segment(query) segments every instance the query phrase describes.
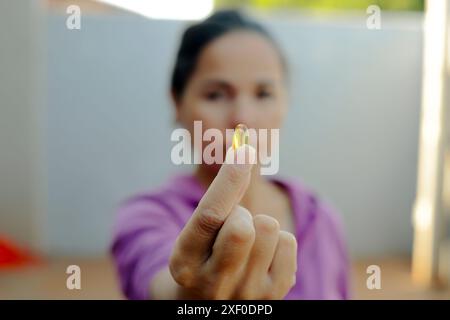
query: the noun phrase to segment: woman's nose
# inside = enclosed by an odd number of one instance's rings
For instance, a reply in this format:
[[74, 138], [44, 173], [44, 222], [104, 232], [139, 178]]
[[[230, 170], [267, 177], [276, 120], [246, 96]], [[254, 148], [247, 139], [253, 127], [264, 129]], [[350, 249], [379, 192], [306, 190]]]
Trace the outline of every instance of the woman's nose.
[[251, 99], [244, 97], [241, 98], [237, 99], [232, 107], [231, 115], [230, 116], [230, 120], [232, 128], [236, 127], [239, 124], [244, 124], [249, 128], [254, 126], [255, 117], [254, 110], [254, 106], [252, 106]]

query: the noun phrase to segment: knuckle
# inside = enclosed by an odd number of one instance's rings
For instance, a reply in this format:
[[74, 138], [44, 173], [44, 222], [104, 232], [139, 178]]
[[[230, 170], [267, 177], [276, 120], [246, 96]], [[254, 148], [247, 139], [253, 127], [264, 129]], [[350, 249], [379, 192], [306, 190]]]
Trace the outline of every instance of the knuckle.
[[254, 228], [250, 225], [245, 223], [243, 223], [240, 221], [234, 221], [230, 228], [228, 235], [228, 241], [237, 245], [242, 245], [251, 242], [253, 242], [255, 237], [255, 232]]
[[169, 267], [170, 272], [173, 278], [177, 283], [183, 287], [187, 288], [191, 288], [193, 285], [195, 278], [194, 273], [191, 267], [182, 263], [180, 263], [179, 259], [175, 258], [171, 258], [170, 262]]
[[279, 234], [279, 241], [280, 245], [288, 249], [289, 250], [296, 250], [297, 248], [297, 241], [295, 237], [292, 233], [284, 231], [280, 231]]
[[236, 215], [243, 216], [245, 215], [251, 218], [250, 219], [251, 221], [252, 216], [249, 210], [244, 207], [240, 206], [241, 205], [236, 205], [233, 210], [233, 214], [238, 214]]
[[256, 228], [258, 232], [262, 232], [266, 234], [274, 234], [278, 233], [280, 229], [280, 225], [277, 219], [274, 218], [266, 215], [257, 215], [253, 218], [255, 227]]
[[218, 210], [211, 208], [201, 209], [201, 212], [198, 217], [197, 222], [197, 227], [200, 234], [210, 235], [211, 234], [217, 232], [219, 228], [224, 224], [224, 220]]
[[[215, 282], [213, 285], [217, 286], [224, 285], [228, 283], [230, 279], [234, 279], [239, 272], [243, 268], [243, 264], [241, 259], [237, 259], [232, 255], [226, 255], [228, 254], [218, 257], [214, 258], [211, 264], [211, 270], [215, 275]], [[241, 246], [235, 243], [231, 243], [228, 241], [226, 245], [234, 250], [238, 252], [241, 250]]]

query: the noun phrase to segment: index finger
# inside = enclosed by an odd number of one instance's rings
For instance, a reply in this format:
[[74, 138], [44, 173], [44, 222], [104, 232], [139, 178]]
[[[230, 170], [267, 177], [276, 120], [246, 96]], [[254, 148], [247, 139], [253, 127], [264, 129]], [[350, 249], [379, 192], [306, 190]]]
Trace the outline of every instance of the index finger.
[[[255, 149], [249, 145], [243, 145], [235, 150], [230, 148], [227, 153], [225, 162], [221, 167], [217, 175], [202, 198], [190, 219], [180, 234], [178, 239], [180, 247], [187, 259], [192, 259], [201, 263], [209, 255], [213, 244], [217, 234], [232, 209], [240, 200], [248, 185], [251, 174], [251, 170], [255, 161]], [[240, 160], [245, 159], [242, 164]]]

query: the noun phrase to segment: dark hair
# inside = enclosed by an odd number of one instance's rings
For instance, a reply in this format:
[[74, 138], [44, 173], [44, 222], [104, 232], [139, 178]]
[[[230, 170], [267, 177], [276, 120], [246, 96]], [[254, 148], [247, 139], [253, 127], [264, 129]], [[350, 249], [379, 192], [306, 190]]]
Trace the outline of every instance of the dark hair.
[[272, 43], [279, 54], [284, 68], [285, 66], [285, 61], [278, 46], [267, 30], [259, 24], [245, 16], [236, 10], [223, 10], [215, 13], [208, 18], [187, 28], [183, 33], [181, 43], [176, 58], [171, 80], [171, 89], [175, 99], [181, 98], [183, 94], [188, 81], [195, 69], [199, 55], [204, 48], [213, 40], [229, 32], [237, 30], [248, 30], [256, 32], [266, 37]]

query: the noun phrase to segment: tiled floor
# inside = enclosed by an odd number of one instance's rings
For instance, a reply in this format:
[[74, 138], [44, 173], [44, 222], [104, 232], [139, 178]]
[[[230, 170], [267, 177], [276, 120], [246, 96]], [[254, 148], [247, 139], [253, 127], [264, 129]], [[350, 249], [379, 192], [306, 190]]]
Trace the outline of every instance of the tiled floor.
[[[58, 258], [32, 267], [22, 268], [15, 270], [0, 270], [0, 299], [118, 299], [122, 298], [118, 288], [115, 276], [115, 272], [110, 260], [106, 258], [63, 258]], [[410, 279], [410, 265], [408, 259], [367, 259], [367, 260], [355, 262], [352, 269], [353, 298], [358, 299], [450, 299], [450, 289], [444, 290], [426, 290], [413, 285]], [[368, 290], [366, 286], [366, 267], [374, 264], [380, 266], [382, 275], [381, 290]], [[66, 285], [66, 267], [72, 264], [80, 265], [81, 271], [81, 290], [67, 290]]]

